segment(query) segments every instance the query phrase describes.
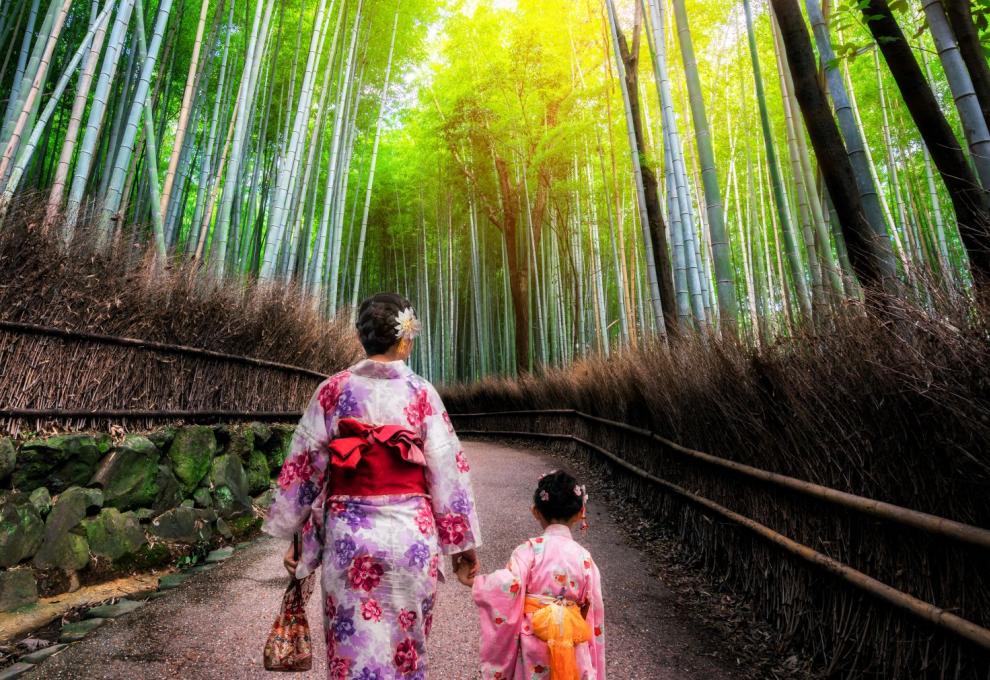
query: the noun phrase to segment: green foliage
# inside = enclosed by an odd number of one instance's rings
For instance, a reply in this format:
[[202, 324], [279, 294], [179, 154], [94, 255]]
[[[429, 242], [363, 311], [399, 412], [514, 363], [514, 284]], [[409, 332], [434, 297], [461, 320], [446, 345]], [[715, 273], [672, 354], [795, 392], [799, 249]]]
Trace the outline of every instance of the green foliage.
[[[265, 257], [272, 261], [270, 277], [297, 283], [329, 315], [357, 295], [393, 287], [414, 299], [430, 331], [415, 351], [413, 366], [442, 381], [513, 369], [515, 306], [509, 283], [519, 284], [532, 362], [560, 363], [654, 331], [623, 108], [602, 4], [591, 0], [401, 0], [393, 76], [372, 194], [361, 281], [354, 282], [362, 211], [396, 0], [328, 0], [325, 24], [317, 25], [319, 3], [306, 0], [213, 0], [208, 6], [199, 63], [192, 64], [202, 0], [175, 1], [150, 89], [159, 181], [164, 184], [179, 134], [183, 95], [191, 71], [195, 87], [170, 201], [162, 215], [168, 250], [236, 276], [258, 277]], [[740, 325], [753, 341], [760, 323], [773, 335], [792, 331], [795, 283], [809, 275], [809, 263], [785, 267], [765, 160], [741, 6], [721, 0], [685, 0], [712, 142], [740, 305], [750, 310]], [[898, 211], [890, 164], [896, 163], [911, 224], [899, 224], [903, 252], [948, 285], [967, 281], [966, 260], [942, 183], [929, 190], [921, 140], [883, 63], [876, 69], [866, 0], [839, 0], [826, 18], [836, 58], [826, 65], [847, 72], [882, 193], [892, 215]], [[80, 78], [74, 74], [25, 170], [21, 187], [49, 194], [64, 145], [69, 151], [68, 180], [82, 179], [81, 212], [104, 198], [124, 116], [131, 109], [137, 70], [133, 17], [124, 33], [103, 44], [93, 78], [100, 76], [110, 55], [120, 54], [102, 116], [90, 122], [98, 94], [86, 91], [80, 120], [98, 133], [85, 155], [80, 135], [69, 143], [70, 118]], [[666, 3], [668, 68], [696, 221], [688, 227], [697, 239], [709, 317], [717, 317], [697, 159], [677, 38]], [[122, 190], [122, 216], [104, 236], [148, 241], [155, 204], [141, 126]], [[655, 169], [666, 220], [663, 124], [646, 40], [641, 40], [638, 72], [645, 141], [639, 150], [643, 162]], [[22, 61], [23, 21], [30, 0], [13, 0], [0, 6], [0, 92], [11, 92], [38, 74], [17, 72], [42, 42], [29, 40]], [[763, 68], [770, 132], [780, 149], [786, 148], [785, 118], [768, 4], [754, 2], [756, 50]], [[917, 56], [929, 56], [933, 90], [960, 140], [961, 126], [923, 15], [914, 2], [888, 1]], [[38, 104], [45, 106], [47, 94], [89, 30], [92, 2], [72, 0]], [[325, 28], [314, 70], [312, 103], [303, 111], [300, 147], [288, 149], [301, 103], [311, 37]], [[972, 0], [973, 16], [990, 55], [990, 0]], [[252, 31], [268, 19], [258, 45], [254, 90], [244, 93]], [[632, 39], [636, 3], [616, 0], [620, 29]], [[789, 158], [782, 158], [783, 183], [791, 203], [799, 206]], [[267, 247], [277, 202], [287, 205], [284, 227]], [[883, 84], [892, 134], [884, 136], [878, 84]], [[0, 137], [9, 134], [11, 111], [0, 97]], [[218, 226], [230, 237], [221, 267], [217, 251]], [[145, 1], [144, 24], [151, 32], [158, 7]], [[243, 138], [232, 143], [238, 109], [244, 111]], [[947, 218], [943, 234], [934, 226], [939, 209]], [[341, 245], [337, 261], [327, 252], [335, 237]], [[346, 69], [352, 36], [356, 45], [352, 70]], [[518, 224], [511, 240], [505, 237], [509, 217]], [[50, 208], [73, 208], [62, 195]], [[113, 4], [112, 24], [124, 2]], [[92, 168], [80, 161], [91, 152]], [[947, 244], [936, 258], [937, 241]]]

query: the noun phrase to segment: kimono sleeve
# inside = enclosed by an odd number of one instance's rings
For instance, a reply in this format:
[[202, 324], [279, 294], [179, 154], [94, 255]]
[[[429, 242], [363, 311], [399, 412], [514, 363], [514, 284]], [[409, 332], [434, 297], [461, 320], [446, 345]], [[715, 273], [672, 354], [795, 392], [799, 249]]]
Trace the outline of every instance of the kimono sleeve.
[[606, 676], [605, 661], [604, 616], [604, 609], [600, 573], [598, 567], [589, 557], [590, 566], [587, 596], [590, 602], [587, 618], [592, 628], [592, 638], [589, 645], [592, 663], [596, 672], [596, 680], [605, 680]]
[[469, 465], [446, 410], [439, 395], [430, 384], [425, 389], [429, 404], [423, 422], [424, 453], [427, 466], [427, 481], [438, 532], [439, 545], [443, 554], [455, 554], [481, 545], [481, 540]]
[[480, 647], [481, 677], [485, 680], [514, 678], [520, 649], [520, 636], [524, 621], [524, 608], [528, 577], [533, 561], [533, 553], [528, 544], [523, 544], [514, 550], [506, 568], [495, 571], [490, 574], [477, 576], [472, 587], [472, 595], [479, 612], [481, 628]]
[[329, 439], [326, 427], [324, 405], [320, 402], [325, 401], [324, 385], [320, 385], [311, 399], [293, 434], [288, 455], [283, 463], [278, 479], [273, 501], [267, 511], [262, 527], [263, 532], [278, 538], [290, 539], [302, 526], [309, 517], [312, 504], [322, 485], [328, 462], [328, 446]]

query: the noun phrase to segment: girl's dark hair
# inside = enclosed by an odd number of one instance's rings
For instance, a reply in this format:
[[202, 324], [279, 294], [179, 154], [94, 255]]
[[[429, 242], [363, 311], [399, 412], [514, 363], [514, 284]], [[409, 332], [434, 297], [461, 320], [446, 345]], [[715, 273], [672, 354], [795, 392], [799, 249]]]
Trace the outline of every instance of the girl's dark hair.
[[559, 470], [549, 473], [540, 479], [534, 495], [534, 505], [547, 521], [562, 520], [568, 520], [579, 512], [583, 505], [583, 494], [579, 495], [574, 490], [579, 485], [574, 477], [567, 473]]
[[398, 340], [395, 325], [399, 313], [407, 307], [412, 307], [411, 302], [405, 298], [395, 293], [378, 293], [365, 299], [360, 305], [356, 325], [360, 342], [369, 356], [387, 352]]

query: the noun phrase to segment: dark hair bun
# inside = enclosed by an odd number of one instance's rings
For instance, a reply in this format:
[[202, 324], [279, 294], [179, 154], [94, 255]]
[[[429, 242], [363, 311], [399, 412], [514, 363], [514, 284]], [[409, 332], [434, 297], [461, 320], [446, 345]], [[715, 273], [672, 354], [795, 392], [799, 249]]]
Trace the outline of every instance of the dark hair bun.
[[567, 520], [575, 516], [583, 507], [583, 495], [575, 492], [578, 483], [574, 477], [567, 473], [559, 470], [550, 473], [541, 478], [534, 494], [534, 505], [547, 521], [560, 521]]
[[360, 304], [356, 325], [360, 342], [369, 356], [387, 352], [398, 340], [395, 326], [398, 315], [402, 310], [412, 306], [409, 300], [395, 293], [378, 293], [366, 299]]

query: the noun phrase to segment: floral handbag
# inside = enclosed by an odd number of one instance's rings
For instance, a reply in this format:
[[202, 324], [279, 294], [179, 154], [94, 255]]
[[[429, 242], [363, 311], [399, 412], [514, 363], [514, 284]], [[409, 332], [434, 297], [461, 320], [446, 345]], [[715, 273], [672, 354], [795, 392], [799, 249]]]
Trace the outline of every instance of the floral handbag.
[[[282, 599], [280, 610], [266, 641], [264, 649], [264, 668], [270, 671], [307, 671], [312, 669], [312, 642], [309, 625], [306, 616], [305, 607], [314, 587], [315, 574], [310, 574], [301, 580], [292, 577]], [[293, 558], [299, 560], [299, 538], [297, 533], [293, 541]]]

